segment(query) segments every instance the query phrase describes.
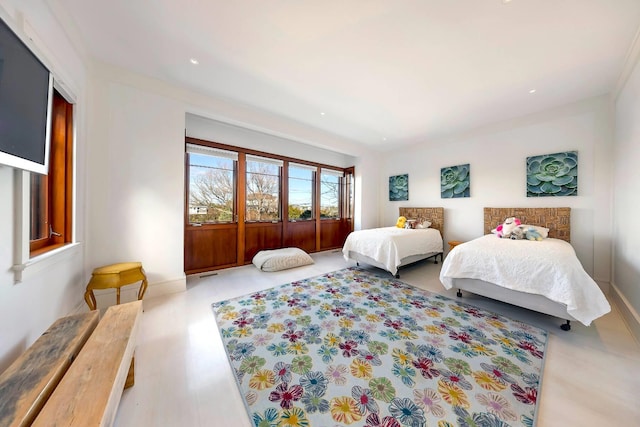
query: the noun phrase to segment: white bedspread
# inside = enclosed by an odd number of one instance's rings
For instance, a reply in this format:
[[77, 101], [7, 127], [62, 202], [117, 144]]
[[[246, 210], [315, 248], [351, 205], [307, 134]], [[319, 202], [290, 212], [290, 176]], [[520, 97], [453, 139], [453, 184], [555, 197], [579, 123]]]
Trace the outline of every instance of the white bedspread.
[[446, 257], [441, 270], [440, 279], [446, 289], [453, 288], [453, 278], [474, 278], [523, 292], [543, 295], [553, 301], [565, 304], [570, 315], [587, 326], [594, 320], [610, 311], [610, 306], [600, 288], [586, 272], [577, 257], [573, 248], [569, 243], [562, 240], [550, 238], [539, 241], [500, 239], [493, 235], [487, 235], [457, 246]]
[[393, 226], [355, 231], [349, 234], [343, 247], [344, 259], [349, 260], [349, 250], [367, 256], [384, 265], [387, 270], [395, 275], [404, 258], [415, 255], [420, 255], [434, 253], [439, 253], [443, 251], [443, 241], [439, 231], [431, 228], [423, 229], [404, 229]]

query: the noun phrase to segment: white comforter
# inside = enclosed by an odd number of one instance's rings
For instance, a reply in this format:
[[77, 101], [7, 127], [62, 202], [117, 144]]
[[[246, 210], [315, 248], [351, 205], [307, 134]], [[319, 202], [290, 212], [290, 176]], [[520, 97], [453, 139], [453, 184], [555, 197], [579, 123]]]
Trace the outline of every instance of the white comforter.
[[353, 251], [371, 258], [385, 266], [388, 271], [395, 275], [404, 258], [411, 256], [443, 252], [443, 241], [439, 231], [431, 228], [423, 229], [404, 229], [393, 226], [355, 231], [349, 234], [343, 247], [344, 259], [349, 260], [349, 251]]
[[440, 279], [446, 289], [453, 288], [453, 278], [471, 278], [493, 283], [510, 289], [533, 294], [540, 294], [556, 302], [565, 304], [570, 315], [587, 326], [594, 320], [610, 311], [610, 306], [600, 288], [586, 272], [577, 257], [573, 248], [569, 243], [562, 240], [550, 238], [539, 241], [500, 239], [493, 235], [487, 235], [457, 246], [446, 257], [441, 270]]

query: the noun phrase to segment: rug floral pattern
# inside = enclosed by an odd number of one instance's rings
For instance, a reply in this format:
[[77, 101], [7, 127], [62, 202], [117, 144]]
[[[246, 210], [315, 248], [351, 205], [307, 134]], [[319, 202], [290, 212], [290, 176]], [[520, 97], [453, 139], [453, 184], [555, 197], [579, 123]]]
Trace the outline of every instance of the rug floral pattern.
[[343, 270], [291, 283], [242, 297], [213, 304], [214, 313], [239, 387], [253, 424], [257, 427], [291, 427], [351, 425], [372, 427], [533, 426], [547, 337], [546, 331], [412, 286], [387, 276], [383, 277], [357, 267]]

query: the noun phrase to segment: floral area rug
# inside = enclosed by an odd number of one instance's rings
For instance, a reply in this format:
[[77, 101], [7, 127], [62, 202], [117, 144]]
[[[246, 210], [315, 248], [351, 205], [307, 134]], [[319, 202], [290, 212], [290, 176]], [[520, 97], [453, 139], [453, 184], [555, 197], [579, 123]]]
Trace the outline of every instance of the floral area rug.
[[251, 420], [256, 427], [306, 426], [327, 427], [346, 425], [375, 427], [470, 426], [534, 426], [547, 336], [546, 331], [412, 286], [390, 277], [380, 277], [357, 266], [213, 304], [213, 309], [229, 359]]

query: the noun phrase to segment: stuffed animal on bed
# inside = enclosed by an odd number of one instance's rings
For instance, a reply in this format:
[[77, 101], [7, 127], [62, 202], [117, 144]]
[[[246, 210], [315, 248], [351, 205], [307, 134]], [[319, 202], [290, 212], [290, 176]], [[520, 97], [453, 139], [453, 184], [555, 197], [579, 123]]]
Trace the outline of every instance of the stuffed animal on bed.
[[496, 229], [496, 233], [498, 237], [503, 238], [510, 238], [511, 234], [515, 228], [519, 226], [522, 222], [517, 218], [513, 217], [509, 217], [500, 225]]
[[401, 228], [405, 228], [405, 223], [406, 225], [407, 218], [403, 216], [400, 216], [397, 221], [396, 226], [396, 227]]
[[543, 238], [541, 234], [533, 227], [530, 227], [525, 230], [524, 231], [525, 238], [528, 240], [540, 241], [544, 239]]
[[526, 238], [525, 230], [524, 230], [520, 227], [515, 227], [511, 232], [509, 238], [513, 240], [521, 240]]
[[407, 229], [416, 229], [417, 225], [417, 221], [412, 219], [407, 219], [404, 228]]

